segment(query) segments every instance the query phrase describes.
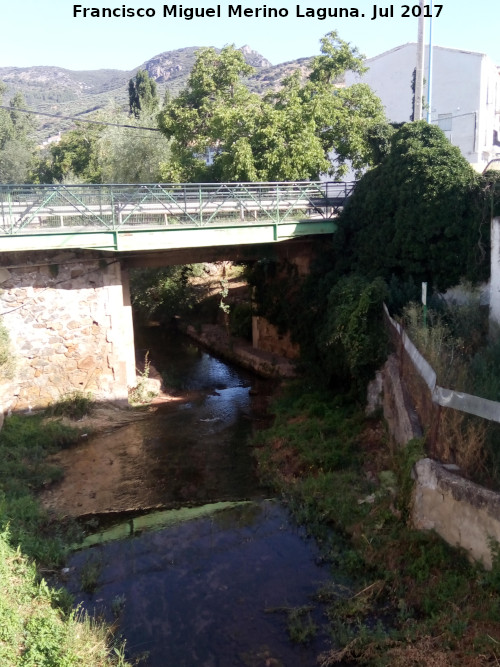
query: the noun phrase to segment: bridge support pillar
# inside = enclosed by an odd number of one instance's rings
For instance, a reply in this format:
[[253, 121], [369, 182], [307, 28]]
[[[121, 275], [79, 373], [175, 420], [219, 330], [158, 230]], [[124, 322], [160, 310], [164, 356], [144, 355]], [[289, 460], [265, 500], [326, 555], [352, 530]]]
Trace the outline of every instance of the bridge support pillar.
[[[291, 340], [291, 335], [289, 331], [282, 333], [264, 317], [253, 315], [252, 320], [252, 344], [254, 348], [293, 360], [300, 357], [300, 346]], [[285, 278], [284, 288], [286, 291], [286, 271], [282, 269], [285, 263], [294, 266], [297, 280], [302, 281], [309, 274], [311, 261], [314, 251], [314, 244], [305, 242], [288, 247], [284, 245], [277, 249], [276, 258], [279, 262], [277, 274], [274, 279], [279, 281], [281, 278]], [[286, 292], [283, 292], [284, 298], [286, 298]]]
[[[14, 367], [13, 376], [9, 379], [0, 379], [4, 386], [4, 406], [14, 410], [25, 410], [42, 408], [75, 391], [88, 392], [98, 401], [126, 402], [128, 398], [128, 387], [135, 385], [135, 360], [133, 331], [127, 272], [121, 270], [120, 262], [91, 251], [49, 251], [34, 253], [5, 253], [0, 258], [0, 315], [9, 335]], [[5, 406], [5, 383], [10, 384], [10, 399]]]

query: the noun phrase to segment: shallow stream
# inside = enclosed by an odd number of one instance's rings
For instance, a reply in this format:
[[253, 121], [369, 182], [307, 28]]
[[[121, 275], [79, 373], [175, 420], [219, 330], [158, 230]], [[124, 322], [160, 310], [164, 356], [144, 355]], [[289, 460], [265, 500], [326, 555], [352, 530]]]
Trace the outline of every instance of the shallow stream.
[[[79, 474], [87, 479], [80, 492], [95, 501], [107, 488], [92, 488], [91, 459], [104, 449], [113, 461], [108, 482], [124, 492], [110, 492], [106, 511], [120, 510], [122, 516], [104, 526], [91, 519], [88, 525], [88, 547], [73, 554], [66, 569], [66, 585], [85, 609], [99, 612], [109, 620], [118, 619], [130, 659], [141, 655], [147, 667], [287, 667], [315, 665], [318, 653], [327, 648], [326, 638], [319, 633], [306, 645], [291, 642], [287, 630], [299, 634], [319, 620], [323, 610], [312, 600], [316, 590], [330, 579], [326, 568], [321, 567], [317, 548], [290, 519], [287, 510], [258, 483], [249, 439], [254, 429], [266, 419], [265, 407], [272, 385], [230, 365], [199, 349], [185, 338], [152, 331], [142, 343], [153, 365], [177, 388], [178, 400], [161, 405], [155, 413], [110, 435], [96, 436], [80, 446], [76, 462], [88, 461]], [[293, 609], [312, 606], [298, 617]], [[148, 512], [131, 510], [148, 507], [156, 510]]]

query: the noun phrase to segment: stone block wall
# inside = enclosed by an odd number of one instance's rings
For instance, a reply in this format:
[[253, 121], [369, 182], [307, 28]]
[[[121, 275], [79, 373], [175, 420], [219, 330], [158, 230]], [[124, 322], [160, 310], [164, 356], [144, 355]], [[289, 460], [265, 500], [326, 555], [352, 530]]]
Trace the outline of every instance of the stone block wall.
[[9, 391], [3, 390], [3, 409], [28, 410], [43, 407], [76, 390], [91, 392], [96, 400], [127, 400], [128, 386], [135, 384], [135, 367], [133, 333], [127, 282], [122, 275], [119, 262], [90, 252], [53, 251], [34, 253], [4, 253], [0, 258], [0, 314], [8, 331], [15, 360], [15, 376], [9, 384]]
[[252, 316], [252, 345], [257, 349], [290, 359], [297, 359], [300, 354], [300, 348], [298, 344], [292, 342], [290, 333], [280, 334], [276, 326], [272, 325], [267, 319], [259, 316]]

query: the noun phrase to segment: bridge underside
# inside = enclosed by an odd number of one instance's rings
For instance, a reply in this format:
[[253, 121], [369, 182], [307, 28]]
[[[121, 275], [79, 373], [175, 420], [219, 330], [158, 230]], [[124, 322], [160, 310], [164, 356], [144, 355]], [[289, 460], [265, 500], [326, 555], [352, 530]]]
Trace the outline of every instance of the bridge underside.
[[276, 223], [270, 222], [230, 225], [211, 225], [206, 227], [192, 226], [145, 228], [123, 228], [112, 230], [65, 229], [50, 231], [10, 234], [0, 234], [0, 246], [3, 252], [77, 249], [128, 252], [159, 250], [177, 250], [210, 247], [222, 247], [257, 244], [269, 244], [312, 235], [333, 234], [336, 228], [335, 220], [298, 220]]
[[173, 248], [157, 250], [150, 249], [146, 251], [111, 253], [118, 258], [123, 269], [149, 268], [210, 262], [228, 261], [239, 262], [252, 262], [264, 258], [273, 259], [277, 261], [289, 260], [297, 262], [300, 257], [307, 258], [307, 265], [313, 254], [313, 247], [320, 242], [317, 238], [302, 237], [275, 243], [245, 244], [229, 246], [213, 246], [185, 248]]

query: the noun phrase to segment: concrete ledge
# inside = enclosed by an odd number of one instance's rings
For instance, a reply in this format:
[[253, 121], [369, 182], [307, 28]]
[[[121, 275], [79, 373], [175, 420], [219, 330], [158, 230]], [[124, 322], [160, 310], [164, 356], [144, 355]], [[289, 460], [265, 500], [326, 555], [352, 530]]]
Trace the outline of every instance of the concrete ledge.
[[232, 339], [221, 326], [204, 324], [199, 332], [192, 325], [188, 325], [185, 331], [192, 338], [224, 358], [234, 362], [265, 377], [290, 378], [296, 375], [294, 364], [289, 360], [271, 353], [254, 348], [242, 339]]
[[417, 462], [414, 469], [415, 485], [412, 510], [412, 518], [416, 528], [435, 531], [450, 545], [463, 548], [469, 555], [471, 559], [481, 562], [489, 570], [492, 566], [491, 540], [500, 543], [500, 493], [491, 491], [463, 478], [440, 463], [427, 458]]
[[383, 409], [384, 417], [388, 425], [389, 432], [397, 444], [403, 446], [413, 438], [422, 437], [422, 430], [415, 410], [407, 390], [401, 379], [400, 366], [396, 355], [392, 354], [388, 357], [382, 371]]

